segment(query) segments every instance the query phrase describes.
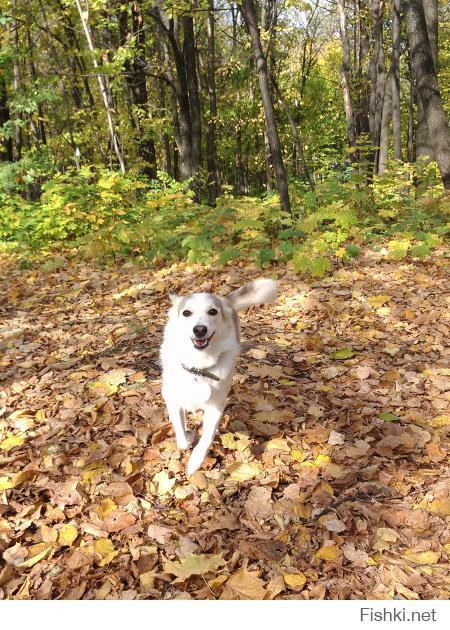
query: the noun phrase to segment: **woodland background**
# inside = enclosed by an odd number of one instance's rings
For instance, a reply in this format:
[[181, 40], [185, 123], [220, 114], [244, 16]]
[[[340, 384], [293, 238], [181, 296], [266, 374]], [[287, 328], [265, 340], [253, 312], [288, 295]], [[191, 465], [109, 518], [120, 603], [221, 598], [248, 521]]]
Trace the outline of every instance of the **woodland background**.
[[450, 186], [450, 135], [446, 112], [450, 97], [449, 4], [435, 0], [304, 2], [295, 0], [234, 3], [205, 1], [192, 3], [15, 0], [1, 3], [0, 112], [0, 237], [6, 250], [20, 249], [24, 266], [35, 251], [62, 242], [99, 259], [133, 256], [149, 262], [183, 258], [196, 262], [253, 259], [259, 264], [292, 260], [296, 270], [323, 276], [334, 262], [359, 256], [361, 244], [374, 244], [386, 237], [393, 256], [427, 256], [448, 233], [448, 200], [443, 191]]

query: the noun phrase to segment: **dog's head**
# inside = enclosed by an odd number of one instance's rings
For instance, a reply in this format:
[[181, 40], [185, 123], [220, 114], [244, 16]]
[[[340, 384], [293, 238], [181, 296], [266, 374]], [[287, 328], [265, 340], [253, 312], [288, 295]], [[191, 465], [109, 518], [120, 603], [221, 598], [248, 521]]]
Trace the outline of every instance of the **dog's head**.
[[207, 293], [196, 293], [185, 297], [182, 297], [171, 294], [169, 296], [172, 303], [171, 315], [175, 316], [178, 330], [182, 333], [185, 338], [189, 338], [194, 349], [202, 351], [209, 347], [213, 340], [218, 341], [223, 334], [224, 324], [224, 305], [221, 299], [214, 295]]

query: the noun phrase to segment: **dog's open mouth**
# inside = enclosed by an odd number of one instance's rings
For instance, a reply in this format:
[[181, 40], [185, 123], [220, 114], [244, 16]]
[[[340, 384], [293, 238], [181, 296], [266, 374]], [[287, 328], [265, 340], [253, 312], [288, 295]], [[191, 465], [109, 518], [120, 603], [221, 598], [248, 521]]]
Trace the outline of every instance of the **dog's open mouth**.
[[192, 340], [195, 348], [198, 349], [202, 350], [208, 347], [211, 340], [214, 334], [214, 332], [210, 337], [200, 338], [195, 338]]

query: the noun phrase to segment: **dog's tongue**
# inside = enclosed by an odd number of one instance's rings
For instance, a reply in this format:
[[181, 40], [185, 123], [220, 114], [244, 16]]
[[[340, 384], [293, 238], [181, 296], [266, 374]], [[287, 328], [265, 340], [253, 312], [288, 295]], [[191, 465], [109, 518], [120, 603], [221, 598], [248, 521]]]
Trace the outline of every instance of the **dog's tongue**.
[[207, 339], [196, 339], [195, 342], [196, 345], [202, 347], [207, 344]]

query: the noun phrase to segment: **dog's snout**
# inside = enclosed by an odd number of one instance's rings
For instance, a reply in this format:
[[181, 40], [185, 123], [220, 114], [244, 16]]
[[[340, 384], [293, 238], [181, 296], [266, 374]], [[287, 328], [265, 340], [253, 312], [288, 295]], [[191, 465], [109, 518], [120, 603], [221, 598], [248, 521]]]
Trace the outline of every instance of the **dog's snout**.
[[205, 336], [207, 332], [207, 327], [202, 325], [198, 325], [193, 327], [193, 331], [196, 337], [201, 338]]

